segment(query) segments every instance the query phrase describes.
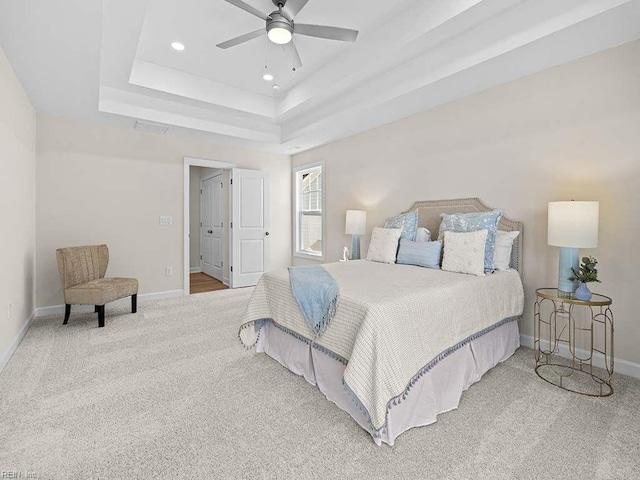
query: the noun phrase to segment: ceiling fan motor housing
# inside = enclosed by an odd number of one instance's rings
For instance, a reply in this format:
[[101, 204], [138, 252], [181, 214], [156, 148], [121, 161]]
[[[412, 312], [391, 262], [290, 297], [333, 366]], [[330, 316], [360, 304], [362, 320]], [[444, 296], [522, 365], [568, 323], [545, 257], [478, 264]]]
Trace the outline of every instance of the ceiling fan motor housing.
[[294, 28], [293, 22], [279, 12], [277, 11], [270, 14], [270, 18], [267, 20], [266, 27], [267, 33], [274, 29], [282, 29], [287, 31], [291, 34], [293, 34]]

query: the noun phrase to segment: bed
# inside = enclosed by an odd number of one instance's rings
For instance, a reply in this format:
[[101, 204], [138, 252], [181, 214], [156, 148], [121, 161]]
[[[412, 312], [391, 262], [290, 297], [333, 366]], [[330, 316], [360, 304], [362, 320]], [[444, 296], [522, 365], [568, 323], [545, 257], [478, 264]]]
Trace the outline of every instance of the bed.
[[[239, 333], [240, 340], [247, 347], [268, 355], [321, 390], [326, 397], [351, 415], [355, 421], [371, 434], [376, 444], [393, 444], [398, 435], [411, 428], [435, 423], [437, 415], [457, 408], [463, 392], [489, 370], [512, 355], [519, 346], [518, 319], [523, 311], [524, 297], [521, 279], [522, 224], [502, 216], [498, 229], [506, 231], [521, 231], [512, 248], [511, 269], [479, 277], [407, 265], [374, 263], [362, 260], [322, 265], [336, 280], [340, 288], [340, 297], [335, 315], [326, 331], [319, 336], [307, 325], [291, 292], [288, 270], [267, 273], [258, 282], [243, 318]], [[462, 213], [491, 211], [479, 199], [462, 199], [416, 202], [409, 211], [418, 210], [418, 226], [438, 232], [441, 213]]]

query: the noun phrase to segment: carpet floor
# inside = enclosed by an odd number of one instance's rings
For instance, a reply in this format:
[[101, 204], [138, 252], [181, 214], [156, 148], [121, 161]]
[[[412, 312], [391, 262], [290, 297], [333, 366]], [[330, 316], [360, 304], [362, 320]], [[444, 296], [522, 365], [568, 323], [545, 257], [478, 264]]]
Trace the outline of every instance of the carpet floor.
[[108, 308], [105, 328], [97, 329], [96, 314], [74, 314], [65, 327], [60, 316], [37, 318], [0, 377], [0, 479], [16, 471], [23, 478], [81, 479], [176, 478], [253, 479], [593, 479], [640, 479], [640, 380], [618, 375], [615, 394], [608, 398], [590, 398], [566, 392], [547, 384], [533, 373], [533, 351], [521, 348], [507, 361], [493, 369], [463, 395], [459, 409], [439, 416], [438, 423], [401, 434], [394, 447], [376, 447], [369, 435], [316, 389], [266, 356], [244, 351], [237, 338], [238, 324], [252, 289], [216, 292], [140, 305], [138, 314], [128, 314], [125, 307]]

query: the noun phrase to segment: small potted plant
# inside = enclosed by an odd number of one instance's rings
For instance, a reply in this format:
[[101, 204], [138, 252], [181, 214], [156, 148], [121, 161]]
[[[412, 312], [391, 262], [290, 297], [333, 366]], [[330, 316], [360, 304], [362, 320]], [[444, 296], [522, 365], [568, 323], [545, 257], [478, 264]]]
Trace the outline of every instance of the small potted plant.
[[572, 269], [573, 276], [568, 279], [570, 281], [576, 281], [580, 282], [580, 285], [576, 291], [575, 294], [576, 299], [583, 301], [588, 301], [592, 298], [592, 294], [587, 285], [587, 283], [596, 282], [600, 283], [600, 280], [597, 278], [598, 274], [598, 270], [596, 269], [597, 261], [594, 257], [590, 256], [588, 257], [583, 257], [582, 262], [578, 270]]

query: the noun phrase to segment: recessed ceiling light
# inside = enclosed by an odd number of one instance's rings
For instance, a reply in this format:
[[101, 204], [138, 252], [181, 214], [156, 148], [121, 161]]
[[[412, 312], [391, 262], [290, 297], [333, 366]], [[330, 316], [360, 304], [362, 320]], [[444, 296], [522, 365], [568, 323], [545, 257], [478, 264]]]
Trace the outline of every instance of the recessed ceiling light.
[[281, 85], [275, 84], [272, 87], [273, 89], [277, 91], [280, 90], [281, 87], [279, 86]]
[[186, 48], [185, 47], [182, 43], [178, 42], [173, 42], [172, 41], [171, 46], [174, 50], [181, 51], [182, 51]]
[[262, 78], [266, 81], [271, 81], [275, 78], [268, 72], [264, 74]]

